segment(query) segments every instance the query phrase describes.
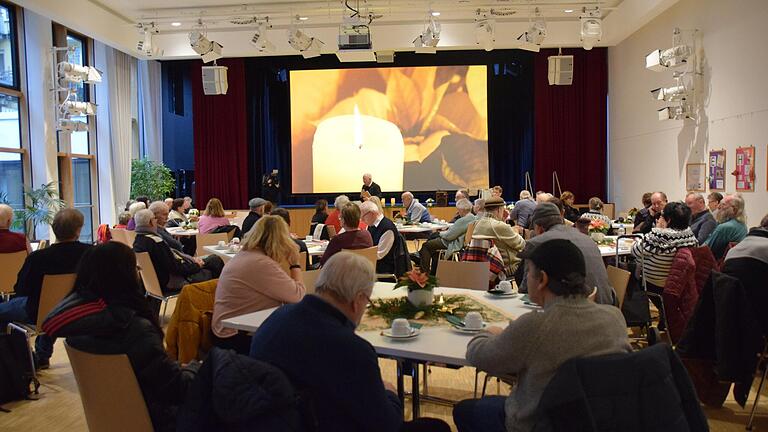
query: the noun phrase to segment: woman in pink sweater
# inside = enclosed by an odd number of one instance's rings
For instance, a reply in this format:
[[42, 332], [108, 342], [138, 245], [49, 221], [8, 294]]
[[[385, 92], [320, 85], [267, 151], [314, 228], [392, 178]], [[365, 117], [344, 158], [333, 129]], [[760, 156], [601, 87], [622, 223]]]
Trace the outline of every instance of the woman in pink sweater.
[[208, 202], [202, 216], [199, 218], [198, 225], [199, 234], [205, 234], [210, 232], [221, 226], [229, 226], [230, 224], [229, 219], [225, 217], [225, 213], [221, 201], [216, 198], [211, 198]]
[[[279, 306], [285, 303], [298, 303], [303, 297], [306, 291], [303, 284], [298, 247], [290, 236], [288, 226], [280, 216], [264, 215], [256, 224], [242, 243], [242, 250], [226, 264], [218, 282], [213, 312], [212, 325], [215, 345], [221, 348], [236, 350], [240, 354], [249, 355], [251, 336], [233, 329], [224, 328], [222, 320], [237, 316]], [[280, 265], [286, 261], [289, 266], [289, 274]]]

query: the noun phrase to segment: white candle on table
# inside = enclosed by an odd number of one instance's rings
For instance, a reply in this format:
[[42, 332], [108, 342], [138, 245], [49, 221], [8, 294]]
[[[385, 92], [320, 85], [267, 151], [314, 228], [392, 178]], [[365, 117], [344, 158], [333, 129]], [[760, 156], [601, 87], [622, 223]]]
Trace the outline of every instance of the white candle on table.
[[374, 117], [360, 114], [356, 105], [353, 115], [345, 115], [329, 118], [320, 123], [315, 131], [312, 150], [313, 166], [313, 191], [316, 193], [350, 191], [359, 190], [360, 172], [369, 172], [378, 183], [388, 190], [400, 191], [403, 187], [404, 142], [399, 128], [389, 121]]

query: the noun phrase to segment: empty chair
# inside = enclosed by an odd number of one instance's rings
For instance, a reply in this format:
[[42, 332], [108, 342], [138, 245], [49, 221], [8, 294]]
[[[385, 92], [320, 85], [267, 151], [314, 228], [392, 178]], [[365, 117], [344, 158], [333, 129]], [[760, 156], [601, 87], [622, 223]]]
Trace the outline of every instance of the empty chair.
[[91, 354], [75, 349], [65, 342], [65, 346], [78, 387], [89, 430], [93, 432], [152, 432], [153, 426], [142, 393], [128, 358], [125, 354], [109, 355]]
[[[139, 273], [146, 291], [147, 296], [152, 297], [161, 301], [163, 305], [161, 316], [161, 319], [165, 317], [167, 306], [169, 300], [177, 297], [179, 293], [166, 296], [163, 293], [162, 287], [161, 287], [151, 259], [147, 252], [136, 253], [137, 264], [139, 267]], [[227, 234], [221, 234], [225, 236]]]
[[466, 261], [460, 262], [444, 260], [439, 260], [437, 268], [437, 276], [440, 286], [456, 288], [463, 288], [477, 290], [487, 290], [489, 281], [490, 267], [489, 262], [472, 262]]
[[370, 261], [375, 269], [378, 259], [378, 247], [374, 245], [370, 247], [361, 249], [342, 249], [342, 251], [349, 252], [360, 255], [364, 257]]
[[196, 234], [196, 251], [195, 256], [202, 256], [210, 254], [204, 250], [204, 246], [210, 246], [217, 245], [219, 241], [229, 242], [229, 237], [228, 233], [212, 233], [208, 234]]
[[631, 273], [627, 271], [610, 265], [606, 268], [609, 282], [615, 290], [619, 309], [622, 308]]
[[315, 291], [315, 283], [319, 275], [321, 270], [309, 270], [311, 271], [306, 271], [302, 273], [303, 282], [306, 290], [306, 294], [313, 294]]
[[22, 266], [28, 254], [26, 250], [16, 252], [0, 254], [0, 267], [2, 270], [0, 273], [0, 297], [7, 300], [13, 293], [18, 273]]

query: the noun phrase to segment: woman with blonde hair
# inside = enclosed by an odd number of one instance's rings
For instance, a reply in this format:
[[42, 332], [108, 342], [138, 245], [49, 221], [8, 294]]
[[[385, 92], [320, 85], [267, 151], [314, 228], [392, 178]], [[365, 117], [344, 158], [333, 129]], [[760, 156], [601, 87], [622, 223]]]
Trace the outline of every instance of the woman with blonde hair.
[[229, 219], [226, 218], [222, 203], [218, 198], [211, 198], [208, 202], [205, 209], [198, 222], [198, 229], [201, 234], [209, 233], [222, 226], [226, 226], [230, 225]]
[[[220, 348], [233, 349], [241, 354], [248, 355], [250, 348], [250, 335], [223, 327], [223, 320], [233, 317], [279, 306], [286, 303], [296, 303], [302, 299], [306, 291], [302, 281], [300, 258], [298, 247], [291, 239], [288, 226], [280, 216], [264, 215], [255, 225], [243, 241], [241, 250], [226, 264], [218, 282], [215, 297], [212, 324], [214, 344]], [[280, 265], [286, 261], [289, 266], [289, 274]]]

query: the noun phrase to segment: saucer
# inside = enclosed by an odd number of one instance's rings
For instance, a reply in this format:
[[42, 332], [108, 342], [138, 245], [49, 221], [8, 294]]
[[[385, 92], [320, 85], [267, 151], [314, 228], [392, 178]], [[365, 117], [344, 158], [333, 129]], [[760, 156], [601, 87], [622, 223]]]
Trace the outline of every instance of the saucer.
[[459, 333], [470, 334], [475, 334], [486, 329], [488, 326], [488, 324], [484, 322], [482, 328], [472, 329], [452, 324], [451, 326], [453, 330], [459, 332]]
[[506, 292], [498, 290], [489, 290], [485, 292], [492, 297], [513, 298], [519, 295], [519, 293], [514, 291]]
[[408, 339], [416, 337], [420, 334], [420, 330], [417, 328], [411, 328], [411, 333], [406, 335], [396, 335], [392, 333], [391, 328], [389, 328], [382, 331], [381, 334], [386, 337], [394, 339]]

